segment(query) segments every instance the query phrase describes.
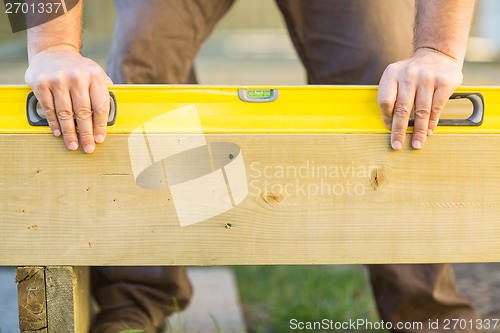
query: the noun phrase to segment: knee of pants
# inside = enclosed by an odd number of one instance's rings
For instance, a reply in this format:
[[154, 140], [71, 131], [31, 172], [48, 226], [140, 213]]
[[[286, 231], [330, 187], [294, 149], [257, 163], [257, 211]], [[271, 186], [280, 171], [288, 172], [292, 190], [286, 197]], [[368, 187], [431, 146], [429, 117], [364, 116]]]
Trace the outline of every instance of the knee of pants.
[[107, 71], [114, 83], [156, 84], [161, 83], [185, 83], [189, 82], [197, 49], [188, 39], [156, 34], [151, 31], [151, 27], [141, 24], [120, 22], [126, 18], [117, 20], [115, 33], [108, 58]]
[[305, 66], [308, 73], [309, 82], [317, 84], [377, 84], [384, 70], [391, 63], [409, 57], [412, 51], [413, 5], [412, 0], [388, 0], [382, 1], [370, 0], [317, 0], [313, 1], [301, 0], [276, 0], [285, 18], [289, 32], [300, 57]]
[[314, 57], [310, 57], [314, 60], [309, 60], [310, 64], [307, 69], [308, 77], [308, 83], [313, 84], [341, 84], [374, 85], [378, 84], [381, 77], [388, 65], [395, 61], [403, 59], [403, 57], [398, 57], [386, 52], [378, 52], [378, 54], [359, 49], [350, 51], [342, 51], [332, 54], [330, 58], [319, 59]]
[[184, 267], [170, 266], [145, 266], [141, 267], [92, 267], [92, 291], [97, 301], [101, 307], [114, 308], [130, 304], [133, 304], [139, 300], [152, 302], [154, 303], [160, 300], [167, 306], [169, 303], [176, 302], [180, 309], [184, 308], [188, 303], [192, 295], [192, 287]]
[[114, 37], [108, 62], [108, 74], [115, 83], [145, 83], [149, 84], [160, 83], [195, 83], [193, 77], [193, 66], [194, 60], [203, 42], [208, 36], [215, 25], [231, 6], [234, 0], [187, 0], [183, 1], [173, 0], [116, 0], [116, 13]]

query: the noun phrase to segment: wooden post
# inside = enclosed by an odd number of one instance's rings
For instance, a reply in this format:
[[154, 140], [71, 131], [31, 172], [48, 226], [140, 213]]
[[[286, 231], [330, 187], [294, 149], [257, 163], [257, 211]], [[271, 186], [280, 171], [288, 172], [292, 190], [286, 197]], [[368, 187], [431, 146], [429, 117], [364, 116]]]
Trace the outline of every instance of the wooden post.
[[16, 278], [18, 285], [19, 321], [21, 333], [84, 333], [88, 332], [90, 321], [90, 306], [89, 273], [88, 267], [54, 266], [47, 267], [19, 267], [16, 272]]
[[27, 333], [34, 332], [47, 333], [47, 313], [46, 302], [45, 279], [45, 267], [19, 267], [16, 271], [16, 279], [18, 286], [19, 325], [21, 333]]

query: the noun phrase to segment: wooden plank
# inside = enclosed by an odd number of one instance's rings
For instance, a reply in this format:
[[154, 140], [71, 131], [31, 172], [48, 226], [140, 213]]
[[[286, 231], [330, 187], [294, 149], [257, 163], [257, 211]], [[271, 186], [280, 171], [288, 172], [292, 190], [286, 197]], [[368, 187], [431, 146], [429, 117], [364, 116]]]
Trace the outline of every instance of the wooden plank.
[[[181, 228], [171, 190], [142, 188], [135, 183], [128, 146], [129, 135], [113, 135], [91, 155], [68, 151], [50, 135], [1, 135], [0, 142], [3, 159], [0, 165], [0, 227], [0, 264], [97, 265], [146, 265], [290, 264], [457, 262], [500, 261], [500, 173], [500, 135], [435, 135], [429, 139], [423, 151], [406, 149], [396, 153], [389, 148], [389, 135], [327, 134], [321, 135], [206, 135], [206, 142], [230, 142], [239, 146], [244, 160], [249, 194], [242, 203], [224, 213], [192, 225]], [[201, 162], [196, 158], [188, 158], [179, 165], [187, 170]], [[193, 215], [207, 207], [192, 207]], [[186, 136], [175, 137], [181, 144]], [[150, 157], [146, 153], [145, 164]]]
[[89, 272], [88, 267], [72, 267], [68, 266], [62, 267], [51, 267], [46, 268], [47, 307], [48, 333], [83, 333], [88, 332], [90, 323], [90, 303]]
[[16, 271], [16, 279], [18, 286], [19, 325], [21, 333], [30, 333], [34, 332], [41, 333], [48, 333], [47, 328], [47, 315], [46, 304], [45, 281], [45, 267], [18, 267]]

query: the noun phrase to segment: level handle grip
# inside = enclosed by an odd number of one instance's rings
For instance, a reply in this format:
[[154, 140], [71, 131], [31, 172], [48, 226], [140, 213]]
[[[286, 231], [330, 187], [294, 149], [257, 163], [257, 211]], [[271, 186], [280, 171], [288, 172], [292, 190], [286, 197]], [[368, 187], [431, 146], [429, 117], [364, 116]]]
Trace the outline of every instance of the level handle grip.
[[[462, 93], [453, 93], [449, 100], [460, 99], [465, 98], [471, 101], [473, 107], [472, 114], [468, 118], [464, 119], [440, 119], [437, 126], [480, 126], [484, 119], [485, 105], [483, 96], [479, 93], [469, 93], [466, 92]], [[409, 123], [410, 127], [414, 125], [414, 119], [410, 119]]]
[[[28, 123], [32, 126], [48, 126], [48, 122], [45, 116], [44, 112], [41, 108], [39, 102], [32, 91], [28, 96], [26, 106], [26, 110]], [[110, 98], [110, 108], [109, 112], [107, 125], [111, 126], [115, 123], [117, 115], [117, 104], [115, 95], [111, 92], [109, 92]]]

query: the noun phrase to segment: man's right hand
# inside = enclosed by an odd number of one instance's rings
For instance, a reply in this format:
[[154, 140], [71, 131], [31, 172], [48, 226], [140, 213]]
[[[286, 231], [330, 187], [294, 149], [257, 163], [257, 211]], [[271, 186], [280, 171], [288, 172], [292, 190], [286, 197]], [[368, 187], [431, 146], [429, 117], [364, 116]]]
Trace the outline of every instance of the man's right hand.
[[[112, 84], [111, 80], [100, 66], [90, 59], [82, 56], [77, 49], [69, 45], [59, 45], [50, 47], [30, 56], [29, 67], [26, 72], [25, 79], [30, 86], [44, 111], [51, 130], [56, 137], [62, 135], [68, 149], [75, 150], [81, 145], [86, 153], [92, 153], [95, 148], [95, 143], [102, 143], [106, 136], [107, 123], [110, 105], [108, 86]], [[75, 125], [75, 119], [78, 130]]]

